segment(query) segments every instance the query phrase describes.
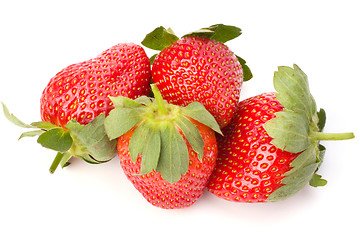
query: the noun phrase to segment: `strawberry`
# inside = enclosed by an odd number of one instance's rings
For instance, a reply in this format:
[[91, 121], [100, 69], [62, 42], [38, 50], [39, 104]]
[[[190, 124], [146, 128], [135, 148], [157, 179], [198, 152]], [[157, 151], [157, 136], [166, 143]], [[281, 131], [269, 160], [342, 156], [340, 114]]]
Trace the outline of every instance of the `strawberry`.
[[38, 136], [38, 142], [44, 147], [57, 151], [58, 153], [50, 168], [50, 173], [54, 172], [59, 164], [63, 167], [68, 165], [71, 156], [79, 157], [88, 162], [96, 164], [108, 161], [116, 154], [116, 141], [110, 141], [107, 137], [103, 124], [106, 116], [114, 107], [108, 96], [125, 96], [133, 98], [148, 94], [150, 90], [150, 62], [143, 48], [133, 43], [115, 45], [95, 58], [66, 67], [52, 78], [44, 90], [41, 97], [41, 117], [43, 121], [30, 124], [25, 124], [10, 113], [3, 103], [5, 116], [12, 122], [20, 127], [36, 129], [22, 134], [20, 138]]
[[[246, 70], [245, 80], [251, 79], [251, 73], [246, 65], [244, 60], [236, 56], [224, 43], [240, 35], [242, 30], [235, 27], [218, 24], [186, 35], [180, 39], [175, 36], [171, 30], [166, 30], [160, 27], [156, 29], [146, 37], [142, 43], [146, 46], [156, 50], [162, 50], [156, 57], [153, 62], [152, 75], [153, 82], [157, 84], [165, 100], [170, 103], [182, 106], [186, 106], [192, 102], [201, 102], [209, 112], [215, 117], [221, 128], [227, 125], [230, 121], [234, 113], [235, 108], [240, 96], [240, 92], [244, 77], [242, 65]], [[165, 44], [159, 45], [158, 41], [153, 44], [154, 39], [164, 39]]]
[[343, 133], [333, 134], [321, 132], [325, 123], [325, 111], [321, 109], [317, 113], [315, 101], [310, 93], [306, 76], [298, 66], [294, 65], [294, 68], [282, 67], [274, 74], [274, 85], [278, 93], [265, 93], [245, 100], [238, 103], [234, 117], [229, 125], [223, 129], [224, 137], [218, 137], [219, 151], [216, 166], [207, 186], [209, 191], [219, 197], [227, 200], [239, 202], [255, 202], [278, 201], [289, 197], [297, 193], [308, 183], [313, 186], [322, 186], [326, 184], [326, 180], [316, 173], [323, 160], [325, 149], [318, 141], [323, 140], [336, 140], [349, 139], [354, 137], [353, 133]]
[[164, 101], [156, 85], [151, 84], [155, 99], [144, 96], [134, 100], [125, 97], [111, 98], [116, 108], [111, 111], [105, 121], [105, 128], [110, 139], [118, 138], [117, 149], [122, 168], [127, 177], [148, 202], [155, 206], [166, 209], [183, 208], [192, 205], [203, 193], [207, 181], [214, 168], [217, 152], [216, 138], [214, 131], [221, 132], [215, 119], [200, 103], [194, 102], [185, 107], [170, 104]]
[[142, 95], [148, 95], [150, 88], [150, 62], [145, 52], [142, 47], [132, 43], [128, 44], [118, 44], [105, 51], [95, 58], [79, 63], [68, 66], [54, 76], [43, 91], [41, 99], [41, 117], [43, 121], [47, 121], [63, 127], [72, 119], [76, 120], [81, 124], [87, 124], [101, 113], [108, 114], [113, 107], [111, 101], [107, 96], [125, 96], [133, 99]]

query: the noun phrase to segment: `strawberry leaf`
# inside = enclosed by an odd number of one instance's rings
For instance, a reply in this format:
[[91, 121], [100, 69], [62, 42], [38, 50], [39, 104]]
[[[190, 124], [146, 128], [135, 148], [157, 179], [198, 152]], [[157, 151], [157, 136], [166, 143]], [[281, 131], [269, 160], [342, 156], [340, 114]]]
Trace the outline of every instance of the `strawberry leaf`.
[[252, 73], [250, 69], [246, 64], [246, 61], [240, 57], [236, 55], [236, 56], [242, 67], [243, 73], [243, 81], [247, 81], [251, 79], [253, 77]]
[[135, 163], [139, 155], [142, 155], [144, 147], [144, 145], [148, 142], [149, 142], [148, 138], [150, 130], [149, 126], [145, 123], [147, 122], [143, 122], [136, 128], [129, 142], [129, 150], [132, 161]]
[[160, 51], [168, 47], [178, 40], [179, 39], [170, 28], [166, 29], [162, 26], [161, 26], [150, 32], [152, 33], [147, 34], [145, 38], [141, 43], [145, 46], [151, 49], [156, 50], [160, 50]]
[[45, 132], [42, 130], [33, 130], [35, 131], [30, 131], [22, 133], [20, 137], [19, 136], [19, 140], [23, 138], [24, 137], [33, 137], [41, 135], [41, 134]]
[[320, 132], [322, 132], [325, 126], [326, 120], [326, 114], [324, 109], [320, 108], [321, 109], [317, 112], [318, 120], [319, 118], [318, 127]]
[[116, 108], [129, 108], [142, 107], [142, 105], [136, 101], [126, 97], [120, 96], [118, 97], [109, 97], [113, 103]]
[[314, 174], [309, 183], [310, 185], [314, 187], [324, 186], [328, 183], [327, 182], [326, 180], [321, 178], [323, 176], [316, 174]]
[[105, 120], [105, 128], [106, 132], [110, 139], [111, 140], [115, 139], [129, 131], [132, 128], [141, 120], [139, 112], [134, 110], [130, 108], [116, 108], [111, 111], [110, 112], [108, 116]]
[[209, 127], [220, 134], [222, 134], [222, 133], [218, 124], [215, 119], [206, 109], [201, 103], [197, 102], [192, 102], [184, 108], [182, 110], [184, 115], [189, 117]]
[[297, 171], [283, 179], [282, 182], [284, 185], [276, 190], [269, 196], [267, 200], [270, 201], [279, 201], [294, 195], [295, 194], [302, 189], [308, 184], [312, 177], [315, 170], [316, 170], [318, 166], [317, 162], [312, 164], [308, 165], [298, 169]]
[[155, 54], [151, 56], [149, 60], [150, 60], [151, 66], [153, 64], [155, 60], [158, 55], [159, 54]]
[[200, 133], [196, 126], [189, 120], [185, 117], [184, 116], [180, 116], [176, 121], [176, 123], [183, 132], [185, 136], [185, 137], [193, 149], [198, 155], [198, 158], [200, 162], [202, 161], [204, 149], [204, 142]]
[[316, 113], [316, 104], [310, 92], [307, 77], [305, 73], [301, 71], [301, 70], [298, 66], [294, 64], [294, 69], [284, 66], [278, 68], [278, 71], [274, 73], [274, 86], [278, 93], [276, 96], [279, 102], [286, 108], [290, 110], [297, 111], [303, 111], [309, 119]]
[[47, 148], [60, 152], [65, 152], [69, 150], [72, 145], [73, 141], [73, 140], [70, 135], [69, 131], [67, 131], [61, 128], [54, 128], [52, 129], [47, 131], [40, 135], [37, 141], [40, 144], [44, 147]]
[[182, 174], [185, 174], [188, 168], [189, 164], [189, 155], [187, 147], [185, 142], [183, 138], [177, 130], [174, 125], [167, 125], [161, 129], [161, 152], [159, 162], [156, 171], [160, 172], [163, 179], [170, 183], [174, 183], [180, 180]]
[[276, 113], [276, 117], [268, 121], [265, 125], [265, 129], [267, 133], [274, 139], [270, 142], [280, 149], [290, 152], [295, 153], [301, 152], [310, 146], [311, 140], [309, 134], [310, 129], [309, 124], [305, 115], [300, 113], [295, 112], [288, 110]]
[[160, 154], [161, 144], [160, 130], [157, 128], [151, 128], [148, 135], [147, 140], [147, 144], [144, 144], [142, 154], [141, 170], [141, 174], [146, 174], [151, 172], [155, 169], [157, 168]]
[[50, 130], [50, 129], [58, 127], [58, 126], [46, 121], [40, 121], [38, 122], [34, 122], [30, 124], [31, 126], [41, 129], [46, 130]]
[[3, 112], [5, 116], [9, 121], [18, 126], [24, 128], [35, 128], [34, 126], [27, 124], [26, 124], [17, 118], [17, 117], [10, 113], [8, 109], [4, 103], [2, 103], [3, 108]]
[[241, 29], [237, 27], [228, 25], [221, 24], [217, 24], [206, 28], [202, 28], [198, 30], [185, 35], [183, 37], [191, 36], [195, 36], [208, 38], [216, 41], [224, 43], [231, 40], [236, 38], [242, 34]]
[[104, 123], [105, 119], [105, 115], [100, 113], [96, 118], [86, 125], [82, 125], [74, 120], [69, 121], [66, 127], [68, 128], [76, 146], [73, 148], [72, 155], [82, 158], [89, 163], [93, 163], [94, 164], [106, 162], [114, 157], [116, 150], [116, 141], [110, 141], [105, 131]]

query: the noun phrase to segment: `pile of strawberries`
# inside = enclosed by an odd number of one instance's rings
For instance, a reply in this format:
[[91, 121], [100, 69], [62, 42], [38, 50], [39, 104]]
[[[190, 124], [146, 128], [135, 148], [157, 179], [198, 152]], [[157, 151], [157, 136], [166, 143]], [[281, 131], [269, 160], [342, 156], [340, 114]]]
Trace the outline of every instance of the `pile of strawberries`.
[[218, 24], [188, 34], [179, 39], [171, 29], [157, 28], [146, 36], [142, 44], [147, 47], [161, 52], [149, 58], [142, 47], [134, 43], [120, 44], [112, 47], [93, 59], [68, 66], [55, 75], [45, 88], [41, 97], [41, 121], [27, 124], [17, 118], [3, 105], [5, 116], [16, 125], [30, 129], [19, 137], [38, 137], [37, 142], [47, 148], [58, 152], [50, 168], [51, 174], [60, 166], [67, 167], [72, 156], [93, 164], [105, 163], [118, 155], [125, 174], [135, 187], [151, 205], [167, 209], [188, 207], [197, 201], [206, 189], [220, 198], [238, 202], [262, 202], [283, 200], [295, 194], [309, 183], [313, 186], [322, 186], [327, 183], [317, 172], [323, 160], [325, 149], [318, 141], [350, 139], [354, 137], [353, 133], [330, 134], [322, 132], [325, 124], [325, 113], [323, 109], [317, 110], [316, 104], [310, 92], [307, 77], [298, 66], [278, 68], [274, 75], [274, 85], [276, 92], [269, 92], [240, 101], [240, 94], [243, 82], [252, 78], [252, 73], [244, 60], [232, 52], [224, 43], [241, 35], [241, 29], [233, 26]]

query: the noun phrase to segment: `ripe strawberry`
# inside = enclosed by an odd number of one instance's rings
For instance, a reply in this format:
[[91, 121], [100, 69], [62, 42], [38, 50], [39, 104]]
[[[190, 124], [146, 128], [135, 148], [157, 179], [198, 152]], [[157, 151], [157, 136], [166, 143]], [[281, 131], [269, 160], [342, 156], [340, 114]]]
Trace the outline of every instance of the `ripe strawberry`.
[[307, 77], [295, 64], [293, 69], [286, 67], [279, 67], [279, 71], [275, 73], [274, 78], [275, 88], [279, 93], [265, 93], [239, 102], [234, 117], [229, 125], [223, 129], [224, 137], [218, 137], [219, 151], [216, 166], [207, 186], [209, 191], [221, 198], [232, 201], [243, 202], [254, 202], [277, 201], [287, 198], [298, 192], [308, 183], [313, 186], [322, 186], [326, 184], [326, 180], [322, 179], [316, 173], [323, 159], [325, 148], [319, 144], [319, 140], [349, 139], [354, 137], [353, 133], [337, 134], [321, 133], [325, 123], [325, 115], [323, 109], [316, 113], [316, 104], [308, 89]]
[[25, 124], [9, 112], [5, 105], [3, 105], [5, 116], [12, 122], [20, 127], [36, 129], [22, 134], [20, 138], [38, 136], [38, 143], [47, 148], [57, 151], [58, 153], [50, 168], [50, 173], [54, 172], [59, 164], [63, 167], [69, 165], [68, 160], [73, 156], [81, 158], [87, 162], [96, 164], [108, 161], [116, 154], [116, 141], [110, 141], [107, 137], [103, 124], [106, 116], [113, 107], [109, 96], [125, 96], [133, 98], [148, 94], [150, 90], [150, 62], [143, 48], [133, 43], [115, 45], [95, 58], [76, 64], [71, 65], [65, 68], [53, 77], [45, 88], [41, 97], [41, 117], [43, 121], [30, 124]]
[[[241, 87], [243, 82], [243, 69], [239, 61], [240, 60], [245, 67], [245, 62], [237, 56], [223, 43], [238, 36], [241, 34], [240, 29], [235, 27], [227, 26], [221, 24], [189, 34], [178, 40], [174, 34], [170, 42], [164, 44], [165, 48], [156, 57], [153, 63], [152, 74], [153, 82], [157, 84], [165, 100], [175, 105], [185, 106], [194, 101], [202, 103], [209, 112], [215, 117], [221, 128], [227, 125], [230, 121], [233, 115], [236, 104], [239, 100]], [[150, 40], [144, 40], [143, 44], [152, 47], [148, 42], [151, 42], [151, 37]], [[247, 71], [246, 80], [248, 80], [249, 71], [246, 66]], [[166, 33], [171, 36], [171, 32]], [[161, 32], [162, 37], [165, 32]], [[160, 49], [155, 45], [155, 49]], [[156, 29], [156, 33], [160, 30]]]
[[216, 138], [214, 131], [221, 132], [213, 116], [198, 102], [194, 102], [186, 107], [181, 107], [166, 103], [162, 98], [156, 85], [151, 85], [156, 99], [151, 99], [143, 97], [133, 100], [124, 97], [112, 98], [115, 106], [105, 121], [105, 128], [110, 139], [118, 138], [117, 149], [123, 170], [128, 178], [149, 203], [155, 206], [166, 209], [183, 208], [192, 205], [203, 193], [207, 181], [214, 168], [217, 152]]
[[87, 124], [101, 113], [107, 114], [113, 107], [109, 96], [125, 96], [133, 99], [142, 95], [148, 95], [150, 88], [150, 62], [143, 48], [133, 43], [127, 44], [118, 44], [105, 51], [95, 58], [79, 63], [68, 66], [54, 76], [50, 81], [44, 90], [41, 99], [41, 117], [43, 121], [48, 121], [56, 125], [64, 127], [69, 120], [73, 119], [77, 121], [81, 124]]

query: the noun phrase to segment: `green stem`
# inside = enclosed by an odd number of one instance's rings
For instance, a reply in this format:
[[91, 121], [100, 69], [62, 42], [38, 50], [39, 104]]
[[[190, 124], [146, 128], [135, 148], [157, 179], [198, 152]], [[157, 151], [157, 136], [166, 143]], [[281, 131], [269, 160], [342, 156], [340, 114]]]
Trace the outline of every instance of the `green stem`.
[[168, 113], [167, 109], [166, 108], [165, 103], [159, 90], [156, 84], [151, 84], [151, 88], [155, 98], [158, 105], [158, 109], [159, 115], [167, 115]]
[[345, 140], [355, 138], [354, 133], [328, 133], [316, 132], [315, 131], [314, 136], [317, 140]]
[[51, 174], [54, 173], [61, 161], [64, 155], [64, 153], [58, 152], [54, 160], [51, 165], [49, 170]]

